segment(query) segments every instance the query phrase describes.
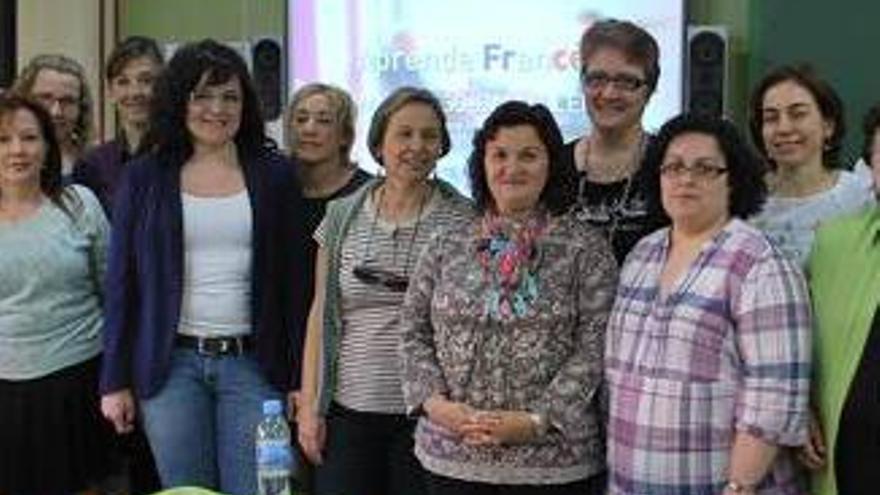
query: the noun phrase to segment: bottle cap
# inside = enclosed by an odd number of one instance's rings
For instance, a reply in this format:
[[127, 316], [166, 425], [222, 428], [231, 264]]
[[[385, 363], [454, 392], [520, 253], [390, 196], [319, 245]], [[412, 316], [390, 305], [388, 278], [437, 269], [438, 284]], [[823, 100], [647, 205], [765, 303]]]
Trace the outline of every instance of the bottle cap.
[[282, 405], [281, 401], [276, 399], [266, 400], [263, 403], [263, 415], [280, 415], [282, 412]]

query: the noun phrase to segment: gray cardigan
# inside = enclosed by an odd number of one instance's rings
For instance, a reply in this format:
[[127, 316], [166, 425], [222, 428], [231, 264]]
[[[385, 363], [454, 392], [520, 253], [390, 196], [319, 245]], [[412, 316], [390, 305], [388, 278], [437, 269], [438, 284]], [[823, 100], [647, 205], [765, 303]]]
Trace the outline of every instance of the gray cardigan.
[[[336, 385], [338, 365], [337, 361], [342, 331], [342, 319], [340, 309], [341, 290], [339, 281], [342, 247], [352, 223], [372, 191], [384, 182], [382, 178], [376, 178], [367, 183], [357, 191], [349, 196], [332, 201], [328, 204], [323, 225], [324, 249], [327, 254], [327, 270], [322, 321], [323, 329], [319, 363], [320, 369], [317, 397], [318, 412], [321, 416], [326, 414], [333, 397]], [[434, 184], [446, 204], [463, 211], [471, 211], [471, 204], [454, 187], [444, 181], [437, 179]]]

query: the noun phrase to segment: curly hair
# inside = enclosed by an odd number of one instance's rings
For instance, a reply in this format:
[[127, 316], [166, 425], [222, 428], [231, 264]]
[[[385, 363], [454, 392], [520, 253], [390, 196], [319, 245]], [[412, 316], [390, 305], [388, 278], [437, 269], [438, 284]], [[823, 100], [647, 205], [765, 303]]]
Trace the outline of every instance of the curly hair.
[[730, 191], [729, 206], [729, 214], [733, 217], [746, 219], [760, 211], [766, 199], [768, 191], [764, 176], [767, 170], [766, 164], [761, 158], [748, 144], [734, 125], [729, 121], [722, 118], [685, 113], [673, 118], [665, 123], [651, 142], [646, 153], [645, 161], [646, 199], [648, 210], [659, 217], [655, 219], [658, 227], [671, 223], [662, 205], [660, 172], [668, 147], [675, 138], [687, 133], [695, 133], [707, 135], [715, 138], [727, 165], [727, 183]]
[[526, 125], [534, 129], [546, 149], [549, 160], [549, 167], [547, 181], [539, 197], [539, 202], [554, 215], [559, 215], [569, 210], [575, 201], [575, 188], [571, 186], [576, 182], [576, 173], [573, 167], [566, 166], [562, 158], [564, 142], [559, 128], [551, 112], [542, 104], [529, 104], [522, 101], [512, 100], [501, 104], [488, 116], [481, 128], [476, 131], [472, 141], [473, 150], [468, 159], [468, 173], [471, 185], [471, 192], [477, 208], [481, 213], [494, 206], [494, 200], [489, 189], [485, 168], [486, 144], [496, 137], [500, 129]]
[[213, 86], [236, 80], [240, 82], [243, 96], [241, 122], [234, 139], [240, 157], [256, 154], [273, 145], [265, 134], [264, 124], [257, 95], [244, 60], [235, 50], [212, 39], [206, 39], [185, 45], [176, 52], [156, 82], [150, 109], [150, 123], [139, 152], [154, 152], [161, 158], [160, 162], [173, 167], [179, 167], [193, 155], [193, 144], [186, 122], [188, 104], [192, 93], [203, 80], [205, 85]]
[[79, 116], [75, 124], [71, 141], [80, 153], [91, 143], [94, 132], [94, 102], [83, 67], [79, 62], [67, 56], [59, 54], [41, 54], [32, 58], [22, 70], [13, 85], [12, 90], [22, 95], [28, 96], [32, 94], [33, 87], [39, 74], [43, 70], [51, 70], [74, 77], [79, 81], [80, 93], [78, 105], [79, 109]]
[[784, 82], [792, 82], [808, 91], [815, 101], [823, 119], [832, 123], [833, 129], [831, 136], [824, 142], [823, 153], [823, 164], [826, 168], [833, 169], [841, 166], [839, 159], [843, 139], [846, 133], [844, 106], [838, 94], [830, 84], [819, 77], [811, 66], [807, 64], [781, 66], [771, 71], [760, 81], [752, 92], [750, 100], [749, 130], [754, 144], [765, 158], [770, 166], [775, 168], [775, 163], [768, 157], [766, 145], [763, 138], [763, 104], [766, 93], [773, 87]]

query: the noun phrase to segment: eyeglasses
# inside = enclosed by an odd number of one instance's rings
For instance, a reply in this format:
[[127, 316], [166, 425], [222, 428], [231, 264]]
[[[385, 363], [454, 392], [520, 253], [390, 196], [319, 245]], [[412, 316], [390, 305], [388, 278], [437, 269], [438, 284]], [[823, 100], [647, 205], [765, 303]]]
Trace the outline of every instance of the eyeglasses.
[[699, 162], [691, 166], [686, 165], [682, 162], [676, 162], [664, 163], [659, 169], [661, 174], [668, 178], [677, 179], [682, 177], [686, 174], [690, 174], [695, 180], [704, 181], [708, 181], [726, 173], [729, 170], [725, 167], [719, 166], [703, 162]]
[[221, 107], [226, 109], [239, 107], [242, 103], [242, 95], [236, 92], [231, 91], [220, 93], [213, 93], [201, 90], [197, 90], [190, 93], [189, 101], [193, 104], [205, 108], [207, 108], [216, 102]]
[[407, 276], [400, 275], [383, 269], [360, 264], [356, 266], [352, 269], [352, 274], [362, 283], [373, 286], [378, 285], [382, 286], [393, 292], [402, 293], [407, 291], [409, 280]]
[[71, 96], [57, 96], [47, 93], [37, 93], [32, 96], [46, 109], [50, 109], [57, 103], [61, 109], [66, 110], [75, 108], [79, 105], [80, 101], [78, 98]]
[[589, 72], [584, 69], [581, 73], [581, 81], [584, 87], [594, 91], [603, 89], [609, 85], [618, 90], [629, 92], [633, 92], [639, 89], [648, 83], [643, 79], [629, 74], [616, 74], [612, 75], [602, 71]]

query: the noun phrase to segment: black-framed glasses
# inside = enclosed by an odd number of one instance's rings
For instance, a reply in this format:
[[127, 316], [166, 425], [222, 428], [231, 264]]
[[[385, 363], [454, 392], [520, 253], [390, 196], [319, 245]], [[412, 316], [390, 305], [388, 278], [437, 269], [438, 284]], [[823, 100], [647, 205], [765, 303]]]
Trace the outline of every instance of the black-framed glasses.
[[629, 74], [622, 73], [614, 74], [610, 74], [603, 71], [589, 71], [585, 69], [581, 71], [581, 81], [584, 87], [590, 90], [598, 90], [603, 89], [610, 84], [614, 89], [630, 92], [636, 91], [648, 83], [645, 79]]
[[56, 103], [63, 111], [75, 109], [79, 104], [80, 106], [81, 99], [73, 96], [65, 95], [60, 96], [49, 93], [37, 93], [32, 96], [49, 111]]
[[365, 264], [359, 264], [352, 268], [352, 275], [365, 285], [376, 286], [376, 285], [384, 287], [392, 292], [402, 293], [407, 291], [409, 281], [409, 277], [376, 267], [372, 267]]
[[727, 172], [728, 168], [704, 162], [698, 162], [692, 165], [688, 165], [679, 161], [662, 164], [659, 169], [661, 174], [669, 178], [677, 179], [682, 177], [686, 174], [690, 174], [695, 180], [707, 181], [715, 178]]

